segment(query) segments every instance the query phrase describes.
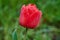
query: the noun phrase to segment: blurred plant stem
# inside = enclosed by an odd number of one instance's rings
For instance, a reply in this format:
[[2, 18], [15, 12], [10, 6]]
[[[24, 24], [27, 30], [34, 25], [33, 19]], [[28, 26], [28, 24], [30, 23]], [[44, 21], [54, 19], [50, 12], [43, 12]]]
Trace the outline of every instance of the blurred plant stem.
[[24, 40], [27, 40], [27, 36], [28, 28], [26, 28]]

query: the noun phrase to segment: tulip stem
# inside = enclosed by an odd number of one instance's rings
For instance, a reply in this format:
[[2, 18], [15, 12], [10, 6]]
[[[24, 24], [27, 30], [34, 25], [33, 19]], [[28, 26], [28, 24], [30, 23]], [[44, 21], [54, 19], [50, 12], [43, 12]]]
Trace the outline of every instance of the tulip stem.
[[25, 36], [24, 40], [27, 40], [27, 34], [28, 28], [27, 29], [26, 27]]

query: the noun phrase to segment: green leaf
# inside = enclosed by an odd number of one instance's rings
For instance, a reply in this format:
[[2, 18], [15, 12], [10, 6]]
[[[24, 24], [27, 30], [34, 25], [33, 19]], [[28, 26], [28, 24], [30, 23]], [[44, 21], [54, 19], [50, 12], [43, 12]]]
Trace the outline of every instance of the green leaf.
[[16, 29], [12, 34], [12, 40], [17, 40], [17, 36]]

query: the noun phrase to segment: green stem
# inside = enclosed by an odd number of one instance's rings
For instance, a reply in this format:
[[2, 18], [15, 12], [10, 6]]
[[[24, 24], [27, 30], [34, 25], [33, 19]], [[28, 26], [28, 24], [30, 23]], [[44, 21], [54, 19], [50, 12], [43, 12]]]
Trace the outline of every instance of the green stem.
[[28, 28], [27, 29], [26, 27], [25, 36], [24, 40], [27, 40], [27, 36]]

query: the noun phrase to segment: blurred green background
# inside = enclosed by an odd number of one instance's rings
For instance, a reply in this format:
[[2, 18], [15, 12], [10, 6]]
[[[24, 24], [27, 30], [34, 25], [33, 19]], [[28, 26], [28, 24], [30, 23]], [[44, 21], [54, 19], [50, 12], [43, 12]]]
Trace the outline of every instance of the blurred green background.
[[40, 9], [42, 12], [43, 13], [40, 26], [38, 28], [34, 29], [29, 29], [27, 33], [27, 38], [26, 36], [27, 40], [60, 40], [60, 0], [0, 0], [0, 40], [24, 40], [25, 38], [25, 28], [21, 27], [19, 24], [19, 19], [20, 11], [21, 7], [23, 4], [34, 3], [37, 5], [38, 9]]

